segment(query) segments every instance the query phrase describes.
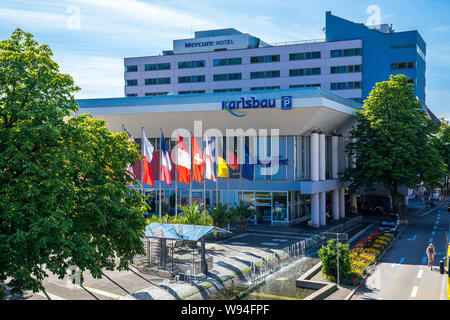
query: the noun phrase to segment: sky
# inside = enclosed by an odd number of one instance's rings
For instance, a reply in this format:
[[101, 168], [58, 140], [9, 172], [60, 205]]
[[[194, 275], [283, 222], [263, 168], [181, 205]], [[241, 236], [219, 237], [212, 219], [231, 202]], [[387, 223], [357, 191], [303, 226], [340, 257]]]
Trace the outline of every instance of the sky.
[[38, 42], [48, 44], [54, 53], [54, 59], [59, 65], [62, 72], [70, 74], [81, 89], [76, 98], [124, 97], [123, 58], [128, 57], [159, 55], [164, 50], [172, 50], [172, 40], [192, 37], [195, 31], [231, 27], [258, 37], [269, 43], [317, 39], [324, 39], [325, 12], [330, 11], [335, 15], [359, 23], [368, 23], [379, 16], [379, 22], [392, 24], [395, 31], [418, 30], [427, 44], [426, 103], [436, 116], [450, 119], [450, 21], [447, 16], [450, 11], [450, 1], [446, 0], [367, 0], [229, 0], [225, 1], [195, 0], [63, 0], [54, 1], [34, 0], [0, 0], [0, 40], [8, 39], [16, 27], [33, 34]]

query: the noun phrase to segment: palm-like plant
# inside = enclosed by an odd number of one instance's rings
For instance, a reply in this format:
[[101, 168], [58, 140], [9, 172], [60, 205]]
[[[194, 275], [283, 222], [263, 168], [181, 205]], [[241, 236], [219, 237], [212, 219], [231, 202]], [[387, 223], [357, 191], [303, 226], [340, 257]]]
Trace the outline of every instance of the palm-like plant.
[[179, 215], [177, 223], [183, 224], [196, 225], [205, 225], [209, 226], [213, 225], [213, 220], [207, 210], [201, 209], [204, 205], [195, 203], [190, 206], [186, 205], [179, 206], [184, 214], [185, 215]]
[[223, 204], [221, 200], [217, 206], [212, 209], [210, 213], [214, 225], [221, 228], [226, 224], [230, 223], [232, 217], [229, 209], [227, 204]]
[[236, 219], [240, 226], [241, 230], [241, 232], [245, 232], [245, 227], [246, 219], [256, 214], [256, 210], [250, 208], [251, 206], [247, 204], [242, 200], [237, 204], [235, 202], [235, 207], [232, 208], [231, 211], [232, 216]]

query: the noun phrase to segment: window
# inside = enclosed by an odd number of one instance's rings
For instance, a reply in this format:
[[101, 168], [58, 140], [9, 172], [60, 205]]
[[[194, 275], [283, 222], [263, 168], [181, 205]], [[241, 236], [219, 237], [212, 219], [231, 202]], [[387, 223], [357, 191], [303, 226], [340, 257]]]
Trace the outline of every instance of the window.
[[138, 69], [137, 65], [128, 65], [130, 66], [125, 66], [125, 72], [137, 72], [138, 70]]
[[416, 67], [416, 62], [399, 62], [397, 63], [391, 63], [391, 70], [408, 69], [415, 69]]
[[136, 79], [132, 80], [126, 80], [125, 82], [125, 86], [137, 86], [138, 84], [138, 80]]
[[163, 96], [168, 94], [168, 92], [149, 92], [144, 94], [146, 95], [144, 96]]
[[178, 77], [178, 83], [184, 83], [205, 82], [205, 76], [203, 75], [199, 75], [195, 76], [186, 76]]
[[242, 74], [240, 73], [232, 73], [230, 74], [216, 74], [213, 76], [213, 80], [216, 81], [226, 81], [237, 80], [241, 80], [242, 78]]
[[361, 72], [361, 65], [350, 65], [348, 66], [335, 66], [331, 67], [331, 74], [342, 73], [348, 73], [357, 72]]
[[279, 78], [280, 76], [280, 71], [262, 71], [260, 72], [251, 72], [250, 77], [251, 79], [255, 79], [272, 78]]
[[340, 82], [338, 83], [331, 83], [331, 90], [338, 90], [355, 89], [361, 89], [361, 82]]
[[201, 61], [190, 61], [178, 62], [178, 67], [179, 69], [190, 68], [194, 68], [205, 67], [205, 61], [203, 60], [199, 60]]
[[297, 85], [290, 85], [289, 88], [302, 88], [317, 87], [321, 87], [321, 84], [299, 84]]
[[320, 59], [321, 57], [321, 52], [319, 51], [317, 52], [309, 52], [297, 53], [293, 53], [289, 55], [289, 60], [293, 61], [296, 60], [303, 60], [316, 59]]
[[170, 78], [154, 78], [150, 79], [145, 79], [145, 85], [157, 85], [170, 84]]
[[180, 91], [177, 93], [181, 95], [186, 94], [200, 94], [205, 93], [205, 90], [195, 90], [191, 91]]
[[213, 66], [221, 66], [234, 65], [238, 65], [242, 64], [242, 58], [229, 58], [227, 59], [215, 59], [213, 62]]
[[321, 73], [321, 69], [319, 68], [307, 68], [303, 69], [291, 69], [289, 73], [289, 75], [290, 77], [299, 76], [320, 75]]
[[166, 70], [170, 69], [170, 63], [161, 63], [159, 64], [146, 64], [145, 67], [145, 71], [153, 71], [162, 70]]
[[267, 87], [254, 87], [250, 88], [250, 91], [255, 91], [272, 90], [279, 90], [280, 88], [280, 86], [269, 86]]
[[360, 48], [355, 48], [353, 49], [346, 49], [336, 50], [332, 50], [330, 54], [331, 56], [331, 58], [341, 57], [354, 56], [361, 56], [362, 54], [362, 49]]
[[232, 92], [241, 92], [242, 90], [242, 88], [231, 88], [229, 89], [214, 89], [213, 93], [214, 92], [215, 93]]
[[139, 95], [136, 93], [130, 93], [125, 96], [127, 97], [136, 97]]
[[255, 56], [250, 58], [250, 63], [264, 63], [275, 62], [279, 62], [280, 60], [280, 55], [268, 55], [266, 56]]

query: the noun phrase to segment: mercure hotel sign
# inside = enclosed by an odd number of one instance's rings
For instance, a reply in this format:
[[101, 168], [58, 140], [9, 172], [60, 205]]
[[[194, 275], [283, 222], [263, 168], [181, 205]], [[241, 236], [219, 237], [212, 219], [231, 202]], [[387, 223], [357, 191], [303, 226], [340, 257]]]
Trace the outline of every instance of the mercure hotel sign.
[[217, 49], [241, 49], [248, 48], [249, 44], [249, 35], [245, 34], [240, 34], [236, 35], [232, 35], [212, 37], [192, 38], [193, 39], [173, 40], [173, 50], [175, 54], [195, 52], [208, 51], [213, 51]]

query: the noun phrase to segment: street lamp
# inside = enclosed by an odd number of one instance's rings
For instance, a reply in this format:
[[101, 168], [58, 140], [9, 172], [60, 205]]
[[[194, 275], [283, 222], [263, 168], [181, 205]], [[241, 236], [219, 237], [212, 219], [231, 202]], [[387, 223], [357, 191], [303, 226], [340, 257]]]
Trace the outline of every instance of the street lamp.
[[339, 285], [339, 248], [338, 246], [339, 240], [346, 241], [348, 240], [348, 234], [346, 233], [331, 233], [327, 232], [322, 234], [326, 239], [336, 239], [336, 243], [337, 261], [337, 285]]

